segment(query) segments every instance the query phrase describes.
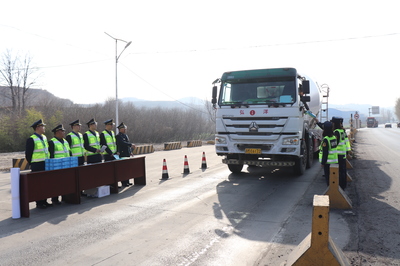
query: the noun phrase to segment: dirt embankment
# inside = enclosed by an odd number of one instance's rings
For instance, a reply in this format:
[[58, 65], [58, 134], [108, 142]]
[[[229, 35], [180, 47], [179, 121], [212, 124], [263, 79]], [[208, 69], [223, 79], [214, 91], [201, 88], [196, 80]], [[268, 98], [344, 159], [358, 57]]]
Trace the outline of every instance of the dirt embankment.
[[20, 159], [25, 157], [25, 153], [23, 152], [13, 152], [9, 153], [0, 153], [0, 171], [9, 171], [9, 169], [13, 166], [12, 163], [13, 159]]

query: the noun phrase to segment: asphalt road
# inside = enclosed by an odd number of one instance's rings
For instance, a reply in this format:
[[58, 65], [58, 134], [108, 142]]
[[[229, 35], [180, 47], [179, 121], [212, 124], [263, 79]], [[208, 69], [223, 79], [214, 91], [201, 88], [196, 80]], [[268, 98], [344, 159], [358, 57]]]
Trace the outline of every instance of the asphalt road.
[[356, 159], [352, 161], [355, 169], [354, 174], [354, 182], [347, 192], [350, 197], [353, 201], [353, 209], [354, 215], [347, 216], [347, 221], [350, 226], [351, 231], [350, 240], [345, 248], [347, 257], [349, 258], [353, 265], [400, 265], [400, 229], [399, 225], [400, 217], [400, 166], [399, 162], [400, 158], [400, 130], [393, 122], [393, 128], [385, 128], [381, 125], [377, 128], [366, 128], [359, 130], [356, 137], [357, 141], [355, 147], [356, 151]]
[[[316, 194], [322, 194], [326, 188], [321, 167], [317, 162], [302, 176], [295, 176], [290, 169], [273, 169], [245, 168], [242, 174], [231, 174], [214, 151], [214, 145], [194, 148], [184, 148], [180, 150], [155, 152], [146, 156], [147, 186], [132, 186], [118, 194], [100, 198], [84, 198], [81, 205], [64, 204], [43, 210], [36, 209], [34, 203], [30, 204], [31, 218], [11, 219], [10, 173], [0, 173], [0, 265], [279, 265], [284, 264], [289, 254], [311, 231], [312, 198]], [[351, 225], [347, 224], [346, 215], [355, 215], [333, 210], [330, 214], [330, 235], [339, 248], [348, 248]], [[167, 161], [169, 180], [161, 180], [163, 158]], [[184, 155], [188, 156], [190, 174], [183, 176]], [[208, 169], [200, 169], [203, 150], [206, 154]]]

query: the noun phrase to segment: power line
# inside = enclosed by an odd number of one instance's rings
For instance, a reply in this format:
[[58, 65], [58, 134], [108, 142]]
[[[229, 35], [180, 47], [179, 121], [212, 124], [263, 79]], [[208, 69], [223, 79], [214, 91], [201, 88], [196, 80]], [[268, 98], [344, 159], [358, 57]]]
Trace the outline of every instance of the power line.
[[112, 59], [111, 58], [107, 59], [98, 60], [83, 62], [75, 63], [60, 65], [49, 66], [39, 67], [35, 67], [33, 68], [40, 69], [53, 68], [66, 67], [78, 65], [81, 65], [95, 63], [107, 61], [111, 61]]
[[217, 51], [238, 50], [249, 49], [269, 47], [280, 46], [300, 45], [318, 43], [325, 43], [332, 42], [347, 41], [363, 39], [375, 38], [395, 36], [400, 34], [400, 33], [388, 33], [386, 34], [374, 35], [370, 35], [355, 37], [340, 38], [336, 39], [320, 40], [304, 41], [284, 43], [266, 44], [238, 47], [225, 47], [205, 49], [196, 49], [180, 50], [162, 51], [148, 52], [144, 52], [128, 53], [131, 54], [153, 54], [186, 53], [204, 52], [213, 51]]
[[123, 64], [121, 63], [126, 69], [140, 79], [148, 85], [154, 89], [160, 92], [166, 96], [183, 105], [189, 108], [202, 113], [208, 115], [207, 113], [203, 111], [193, 107], [183, 102], [178, 100], [164, 92], [159, 89], [146, 80], [142, 77], [140, 76], [129, 68]]

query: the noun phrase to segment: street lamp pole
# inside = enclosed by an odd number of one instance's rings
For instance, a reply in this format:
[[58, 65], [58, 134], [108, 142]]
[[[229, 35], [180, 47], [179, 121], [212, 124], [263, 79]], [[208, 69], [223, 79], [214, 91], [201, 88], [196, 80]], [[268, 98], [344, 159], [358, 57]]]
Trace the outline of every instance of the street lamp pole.
[[[105, 32], [105, 34], [115, 40], [115, 82], [116, 100], [116, 126], [120, 125], [119, 124], [119, 120], [118, 101], [118, 61], [120, 57], [127, 47], [132, 43], [131, 41], [127, 42], [127, 41], [121, 39], [115, 38], [109, 34]], [[118, 41], [121, 41], [126, 43], [126, 44], [124, 48], [118, 56], [118, 52], [117, 47]], [[116, 127], [116, 132], [118, 132], [118, 130]]]

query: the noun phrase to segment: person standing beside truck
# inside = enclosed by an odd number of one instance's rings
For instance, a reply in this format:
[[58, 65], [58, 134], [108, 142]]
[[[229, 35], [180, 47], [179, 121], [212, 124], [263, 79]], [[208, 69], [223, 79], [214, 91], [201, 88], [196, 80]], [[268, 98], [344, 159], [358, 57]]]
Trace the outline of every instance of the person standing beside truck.
[[324, 174], [328, 187], [329, 185], [330, 165], [333, 164], [337, 164], [338, 162], [337, 149], [337, 140], [333, 132], [333, 125], [331, 122], [327, 121], [323, 123], [323, 141], [321, 142], [319, 156], [319, 160], [321, 164], [322, 167], [324, 167]]
[[84, 143], [84, 147], [87, 152], [87, 163], [97, 163], [102, 162], [102, 157], [100, 147], [100, 137], [98, 132], [96, 131], [97, 127], [97, 123], [93, 117], [86, 125], [90, 128], [83, 135]]
[[71, 123], [70, 124], [72, 130], [71, 132], [67, 134], [66, 139], [70, 147], [71, 152], [71, 156], [76, 157], [78, 157], [78, 165], [83, 165], [84, 163], [84, 156], [85, 152], [83, 136], [80, 132], [81, 128], [81, 124], [79, 119]]
[[[45, 170], [45, 160], [49, 158], [48, 144], [46, 136], [44, 135], [45, 131], [45, 125], [41, 119], [32, 124], [31, 126], [34, 130], [34, 134], [29, 137], [26, 142], [25, 157], [30, 166], [32, 172], [43, 171]], [[45, 209], [52, 206], [52, 204], [47, 202], [47, 199], [45, 199], [36, 201], [36, 207], [40, 209]]]
[[[119, 131], [119, 132], [116, 137], [117, 151], [119, 154], [120, 158], [127, 158], [132, 157], [135, 146], [134, 144], [130, 142], [128, 135], [126, 133], [127, 127], [123, 122], [117, 127]], [[128, 180], [125, 181], [121, 181], [122, 185], [126, 187], [132, 185]]]
[[350, 149], [349, 141], [346, 133], [343, 127], [343, 118], [341, 117], [332, 117], [331, 123], [332, 121], [334, 128], [334, 133], [336, 137], [338, 142], [337, 149], [338, 158], [339, 170], [339, 183], [340, 187], [344, 190], [346, 188], [347, 184], [346, 154]]

